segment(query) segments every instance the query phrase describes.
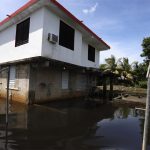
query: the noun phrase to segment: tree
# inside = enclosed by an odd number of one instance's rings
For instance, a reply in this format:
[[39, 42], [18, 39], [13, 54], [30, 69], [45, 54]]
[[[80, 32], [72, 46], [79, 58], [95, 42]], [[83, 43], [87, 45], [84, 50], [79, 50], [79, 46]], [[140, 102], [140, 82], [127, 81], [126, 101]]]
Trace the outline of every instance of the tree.
[[133, 67], [133, 75], [137, 76], [137, 78], [139, 81], [144, 80], [146, 80], [147, 68], [147, 66], [145, 62], [142, 63], [134, 62]]
[[106, 64], [105, 69], [105, 71], [110, 72], [114, 74], [119, 74], [118, 67], [118, 61], [119, 63], [120, 59], [117, 60], [114, 55], [111, 55], [111, 57], [106, 59], [105, 60]]
[[123, 58], [123, 59], [119, 61], [118, 65], [118, 69], [119, 67], [121, 71], [120, 73], [122, 78], [127, 81], [131, 81], [132, 83], [133, 77], [132, 72], [132, 68], [129, 62], [129, 59], [127, 58]]
[[147, 81], [146, 77], [147, 71], [147, 66], [146, 62], [141, 63], [135, 62], [133, 65], [133, 72], [134, 82], [141, 87], [145, 87], [146, 89], [147, 85]]
[[150, 60], [150, 37], [147, 37], [143, 39], [143, 43], [142, 44], [143, 51], [141, 55], [141, 57], [145, 57], [145, 61], [147, 62], [149, 58]]
[[100, 70], [101, 70], [107, 73], [108, 75], [109, 73], [110, 79], [110, 101], [112, 99], [113, 87], [114, 80], [114, 76], [119, 74], [118, 67], [118, 61], [121, 61], [119, 60], [121, 59], [117, 60], [114, 55], [111, 55], [111, 57], [106, 59], [105, 60], [106, 64], [104, 64], [100, 65]]

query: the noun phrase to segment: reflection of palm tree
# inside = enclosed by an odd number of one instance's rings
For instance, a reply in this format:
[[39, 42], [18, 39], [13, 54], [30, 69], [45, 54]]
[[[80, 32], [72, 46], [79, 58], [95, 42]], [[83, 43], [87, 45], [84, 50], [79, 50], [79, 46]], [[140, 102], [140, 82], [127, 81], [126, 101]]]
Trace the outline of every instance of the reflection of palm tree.
[[117, 109], [114, 114], [114, 117], [121, 119], [129, 118], [127, 117], [130, 115], [132, 115], [132, 109], [131, 109], [127, 107], [121, 107]]
[[127, 118], [128, 116], [129, 114], [130, 116], [131, 110], [130, 112], [131, 109], [127, 107], [126, 106], [123, 110], [123, 118]]

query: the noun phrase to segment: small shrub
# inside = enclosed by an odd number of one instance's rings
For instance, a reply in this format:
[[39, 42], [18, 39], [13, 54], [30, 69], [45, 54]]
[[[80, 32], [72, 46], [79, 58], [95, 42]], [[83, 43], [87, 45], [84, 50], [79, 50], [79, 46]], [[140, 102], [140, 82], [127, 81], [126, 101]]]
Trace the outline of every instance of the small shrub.
[[147, 81], [139, 81], [139, 87], [143, 88], [147, 88]]

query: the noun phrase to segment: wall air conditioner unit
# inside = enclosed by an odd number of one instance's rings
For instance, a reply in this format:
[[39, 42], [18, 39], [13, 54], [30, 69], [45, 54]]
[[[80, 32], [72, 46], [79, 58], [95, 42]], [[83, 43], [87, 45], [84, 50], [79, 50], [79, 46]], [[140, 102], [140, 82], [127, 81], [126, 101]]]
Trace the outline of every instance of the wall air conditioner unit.
[[54, 44], [56, 44], [58, 41], [58, 36], [54, 34], [50, 33], [48, 33], [48, 41]]

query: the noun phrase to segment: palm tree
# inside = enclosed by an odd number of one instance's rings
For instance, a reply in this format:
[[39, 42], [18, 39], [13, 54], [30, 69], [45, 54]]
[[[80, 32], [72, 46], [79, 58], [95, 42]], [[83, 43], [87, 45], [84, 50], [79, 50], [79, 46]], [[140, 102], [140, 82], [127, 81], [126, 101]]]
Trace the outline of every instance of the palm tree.
[[105, 73], [109, 74], [110, 78], [110, 96], [109, 97], [111, 101], [112, 99], [113, 89], [114, 77], [115, 75], [119, 75], [118, 62], [121, 60], [119, 59], [117, 60], [114, 55], [111, 55], [111, 57], [106, 59], [105, 60], [106, 64], [102, 64], [100, 67], [100, 70], [104, 71]]
[[121, 71], [121, 78], [124, 80], [128, 81], [132, 81], [133, 79], [133, 77], [132, 72], [133, 74], [132, 69], [132, 65], [130, 65], [129, 60], [128, 58], [123, 58], [123, 59], [119, 61], [118, 66], [118, 67]]
[[135, 61], [131, 64], [132, 68], [132, 72], [134, 83], [135, 84], [137, 84], [139, 79], [141, 78], [139, 78], [140, 76], [139, 75], [141, 70], [138, 69], [140, 69], [139, 66], [139, 62], [137, 61]]
[[121, 60], [119, 58], [118, 61], [114, 55], [111, 55], [111, 57], [106, 59], [105, 60], [106, 64], [105, 69], [106, 72], [110, 72], [114, 74], [119, 74], [118, 68], [119, 70], [118, 66], [118, 62]]

